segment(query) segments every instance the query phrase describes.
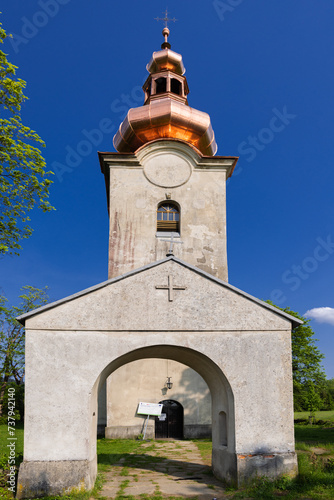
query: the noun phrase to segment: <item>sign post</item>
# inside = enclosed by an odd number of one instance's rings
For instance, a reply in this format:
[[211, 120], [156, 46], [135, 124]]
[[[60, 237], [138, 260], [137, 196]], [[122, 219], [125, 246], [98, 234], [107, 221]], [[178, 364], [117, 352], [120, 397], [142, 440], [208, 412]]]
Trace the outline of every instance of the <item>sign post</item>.
[[144, 431], [143, 440], [145, 439], [148, 421], [150, 416], [160, 416], [162, 410], [163, 404], [150, 403], [140, 402], [138, 406], [137, 414], [140, 415], [147, 415]]

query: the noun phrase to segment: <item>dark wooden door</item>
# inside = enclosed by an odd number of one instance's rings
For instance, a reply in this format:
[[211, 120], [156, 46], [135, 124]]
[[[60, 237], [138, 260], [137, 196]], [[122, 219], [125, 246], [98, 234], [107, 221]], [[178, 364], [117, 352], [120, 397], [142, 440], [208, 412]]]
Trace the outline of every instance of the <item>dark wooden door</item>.
[[168, 438], [175, 439], [183, 439], [183, 406], [179, 403], [170, 399], [165, 401], [160, 401], [163, 405], [162, 412], [160, 417], [156, 417], [155, 428], [155, 438], [158, 439]]

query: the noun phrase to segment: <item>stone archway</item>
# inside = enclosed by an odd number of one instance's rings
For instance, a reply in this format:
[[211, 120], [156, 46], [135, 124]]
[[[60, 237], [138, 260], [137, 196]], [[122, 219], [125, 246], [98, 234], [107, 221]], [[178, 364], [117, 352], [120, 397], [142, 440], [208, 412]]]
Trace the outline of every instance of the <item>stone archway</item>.
[[202, 377], [190, 367], [171, 359], [151, 358], [137, 360], [129, 363], [114, 371], [106, 380], [106, 384], [102, 386], [98, 396], [98, 436], [103, 436], [108, 439], [135, 439], [145, 430], [145, 437], [149, 439], [155, 439], [155, 420], [151, 417], [145, 426], [146, 420], [145, 416], [139, 417], [135, 410], [139, 402], [147, 402], [156, 403], [166, 399], [178, 401], [184, 407], [183, 430], [183, 438], [188, 439], [211, 438], [212, 433], [211, 418], [211, 410], [212, 406], [210, 390]]
[[[137, 359], [158, 358], [172, 359], [193, 368], [205, 381], [211, 391], [212, 407], [213, 470], [217, 477], [241, 483], [253, 475], [266, 475], [272, 477], [296, 471], [296, 457], [294, 450], [291, 359], [291, 325], [299, 321], [172, 256], [27, 314], [19, 319], [26, 325], [26, 360], [24, 461], [20, 466], [17, 497], [24, 498], [58, 494], [73, 489], [93, 487], [96, 473], [97, 394], [108, 375], [121, 366]], [[171, 275], [179, 287], [172, 299], [160, 285], [168, 283]]]
[[[175, 345], [160, 344], [133, 350], [114, 360], [105, 367], [96, 381], [91, 393], [92, 401], [92, 406], [97, 405], [97, 396], [100, 388], [104, 383], [107, 377], [120, 367], [128, 363], [139, 359], [152, 358], [172, 359], [188, 366], [200, 374], [207, 384], [210, 390], [212, 399], [212, 466], [216, 477], [226, 480], [235, 480], [237, 473], [236, 466], [234, 401], [232, 389], [221, 368], [204, 354], [186, 347]], [[96, 419], [91, 419], [90, 435], [93, 439], [89, 446], [94, 447], [96, 432]], [[220, 419], [223, 412], [225, 420]], [[223, 442], [221, 436], [225, 437]]]

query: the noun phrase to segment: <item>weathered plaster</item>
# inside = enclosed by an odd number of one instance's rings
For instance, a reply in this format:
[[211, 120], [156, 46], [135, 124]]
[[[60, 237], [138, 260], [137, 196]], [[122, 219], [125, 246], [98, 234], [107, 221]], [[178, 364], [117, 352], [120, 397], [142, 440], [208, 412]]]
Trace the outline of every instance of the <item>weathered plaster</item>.
[[127, 155], [110, 155], [101, 153], [104, 172], [108, 180], [110, 229], [109, 238], [109, 279], [131, 270], [145, 265], [165, 257], [169, 244], [156, 237], [156, 212], [158, 204], [166, 199], [166, 195], [179, 204], [181, 211], [181, 227], [180, 234], [183, 245], [175, 245], [175, 255], [182, 259], [186, 256], [189, 263], [227, 282], [226, 227], [226, 195], [225, 190], [226, 180], [236, 162], [236, 158], [220, 157], [202, 157], [198, 151], [182, 141], [164, 140], [150, 143], [138, 150], [131, 160], [126, 159]]
[[[210, 388], [212, 400], [213, 465], [217, 476], [241, 481], [255, 472], [261, 474], [261, 469], [254, 466], [257, 460], [249, 460], [239, 467], [240, 455], [260, 456], [277, 471], [278, 464], [282, 464], [281, 470], [295, 467], [294, 449], [290, 334], [292, 318], [236, 290], [232, 287], [172, 259], [168, 259], [159, 264], [97, 288], [26, 315], [26, 403], [24, 457], [25, 464], [19, 477], [19, 484], [24, 498], [26, 470], [38, 462], [56, 463], [77, 460], [88, 464], [95, 460], [96, 451], [97, 401], [98, 390], [110, 374], [127, 363], [141, 359], [158, 357], [183, 363], [197, 371]], [[156, 290], [155, 285], [167, 282], [167, 277], [171, 272], [177, 283], [186, 284], [187, 290], [175, 291], [175, 300], [169, 303], [166, 290]], [[223, 411], [227, 416], [227, 447], [220, 444], [219, 415]], [[271, 460], [270, 455], [289, 456], [289, 460]], [[91, 467], [87, 466], [85, 484], [91, 481]], [[45, 484], [52, 483], [52, 472]]]
[[[125, 279], [117, 280], [110, 286], [106, 286], [75, 298], [76, 306], [80, 312], [74, 315], [72, 301], [60, 303], [57, 308], [43, 311], [29, 319], [29, 327], [34, 329], [43, 328], [46, 323], [49, 329], [80, 330], [95, 330], [97, 323], [102, 331], [125, 329], [149, 331], [153, 329], [160, 330], [189, 330], [193, 331], [228, 330], [267, 330], [269, 323], [272, 330], [286, 330], [290, 328], [290, 321], [279, 314], [274, 314], [266, 307], [254, 307], [254, 303], [222, 283], [208, 279], [171, 259], [136, 274], [132, 274]], [[187, 286], [186, 290], [174, 290], [174, 302], [168, 302], [168, 291], [155, 289], [155, 285], [167, 285], [169, 273], [173, 276], [173, 280], [176, 285]], [[124, 314], [124, 307], [128, 308], [131, 303], [131, 314]]]

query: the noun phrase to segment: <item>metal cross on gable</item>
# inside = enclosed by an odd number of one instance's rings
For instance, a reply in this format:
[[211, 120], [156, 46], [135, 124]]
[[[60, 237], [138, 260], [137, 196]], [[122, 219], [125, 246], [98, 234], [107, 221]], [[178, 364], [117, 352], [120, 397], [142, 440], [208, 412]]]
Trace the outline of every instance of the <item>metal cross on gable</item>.
[[169, 250], [166, 255], [167, 256], [172, 256], [174, 255], [173, 250], [173, 246], [175, 243], [178, 244], [183, 244], [183, 242], [181, 241], [175, 241], [174, 238], [174, 233], [171, 233], [171, 235], [170, 239], [162, 239], [161, 237], [160, 241], [163, 241], [170, 242], [170, 246]]
[[170, 302], [174, 300], [174, 290], [185, 290], [188, 288], [185, 286], [178, 286], [173, 284], [173, 279], [172, 275], [168, 275], [168, 285], [156, 285], [155, 288], [157, 289], [161, 289], [168, 290], [168, 299]]
[[176, 22], [178, 20], [174, 17], [175, 18], [169, 18], [168, 15], [168, 10], [166, 7], [165, 16], [164, 18], [160, 18], [158, 17], [154, 19], [158, 21], [163, 21], [165, 23], [165, 27], [168, 28], [168, 21]]

